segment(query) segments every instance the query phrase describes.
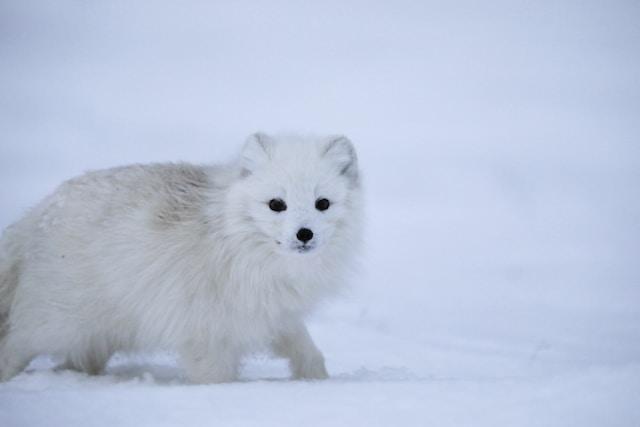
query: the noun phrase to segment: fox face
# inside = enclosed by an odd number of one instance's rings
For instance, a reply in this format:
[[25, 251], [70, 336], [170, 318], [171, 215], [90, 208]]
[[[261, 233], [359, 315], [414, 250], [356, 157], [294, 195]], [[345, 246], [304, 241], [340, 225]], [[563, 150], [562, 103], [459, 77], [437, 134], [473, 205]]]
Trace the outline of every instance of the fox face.
[[340, 244], [341, 230], [352, 214], [354, 193], [358, 191], [359, 183], [356, 153], [350, 141], [343, 136], [310, 139], [274, 138], [261, 133], [249, 136], [241, 155], [241, 177], [238, 183], [242, 208], [254, 236], [278, 253], [285, 255], [300, 255], [309, 256], [335, 244]]

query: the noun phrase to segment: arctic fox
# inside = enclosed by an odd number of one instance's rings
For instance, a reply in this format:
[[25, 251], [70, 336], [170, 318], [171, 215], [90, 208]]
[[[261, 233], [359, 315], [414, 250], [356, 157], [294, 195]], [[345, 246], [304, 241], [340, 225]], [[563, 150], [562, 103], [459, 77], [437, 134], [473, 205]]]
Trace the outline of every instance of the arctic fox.
[[257, 133], [249, 137], [237, 160], [227, 165], [199, 166], [184, 163], [136, 165], [91, 172], [66, 182], [19, 221], [6, 229], [0, 242], [0, 380], [14, 377], [38, 354], [53, 354], [66, 360], [64, 366], [94, 374], [101, 373], [113, 352], [168, 350], [177, 352], [190, 382], [199, 383], [227, 382], [236, 379], [242, 355], [255, 350], [268, 349], [289, 360], [293, 378], [326, 379], [324, 359], [309, 335], [302, 320], [319, 300], [337, 291], [360, 241], [361, 186], [355, 149], [346, 137], [274, 137]]

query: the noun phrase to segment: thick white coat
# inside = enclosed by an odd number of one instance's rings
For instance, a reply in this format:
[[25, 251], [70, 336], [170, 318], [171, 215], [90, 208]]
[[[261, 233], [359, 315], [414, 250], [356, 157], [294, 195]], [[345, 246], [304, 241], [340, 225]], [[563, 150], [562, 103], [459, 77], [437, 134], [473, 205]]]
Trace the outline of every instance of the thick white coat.
[[[198, 383], [234, 381], [241, 359], [247, 352], [268, 348], [290, 360], [293, 377], [322, 378], [327, 376], [323, 358], [308, 334], [302, 318], [324, 297], [337, 292], [360, 239], [360, 182], [354, 148], [345, 137], [271, 137], [259, 133], [249, 138], [237, 162], [220, 166], [197, 166], [183, 163], [127, 166], [87, 173], [64, 184], [3, 233], [0, 249], [0, 377], [5, 380], [20, 372], [34, 356], [45, 353], [66, 357], [66, 366], [92, 373], [100, 373], [114, 351], [177, 350], [190, 380]], [[302, 227], [313, 230], [314, 236], [306, 249], [295, 236]], [[288, 209], [279, 213], [268, 208], [270, 199], [283, 199]], [[318, 198], [327, 198], [332, 203], [325, 212], [314, 207]]]

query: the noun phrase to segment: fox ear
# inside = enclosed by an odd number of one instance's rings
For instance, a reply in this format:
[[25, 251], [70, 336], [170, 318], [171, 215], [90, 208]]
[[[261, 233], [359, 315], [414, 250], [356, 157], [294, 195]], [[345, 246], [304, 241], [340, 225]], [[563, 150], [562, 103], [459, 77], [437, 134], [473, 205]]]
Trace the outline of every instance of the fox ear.
[[241, 158], [242, 176], [247, 176], [253, 173], [256, 168], [270, 160], [275, 142], [272, 138], [264, 133], [258, 132], [248, 137], [241, 152]]
[[345, 176], [351, 180], [356, 185], [358, 181], [358, 172], [357, 157], [355, 149], [350, 140], [347, 137], [340, 135], [329, 137], [325, 143], [323, 149], [323, 157], [333, 160], [340, 174]]

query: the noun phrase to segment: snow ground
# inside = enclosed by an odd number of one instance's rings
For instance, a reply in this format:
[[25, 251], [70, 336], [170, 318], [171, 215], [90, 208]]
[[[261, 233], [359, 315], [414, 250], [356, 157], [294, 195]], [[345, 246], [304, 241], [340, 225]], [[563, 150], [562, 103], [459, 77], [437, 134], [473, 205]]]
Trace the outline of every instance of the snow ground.
[[[258, 360], [248, 366], [243, 382], [219, 386], [192, 386], [179, 380], [179, 372], [165, 361], [160, 365], [145, 363], [132, 365], [129, 359], [111, 367], [109, 375], [95, 378], [76, 373], [43, 371], [22, 376], [3, 387], [0, 404], [5, 414], [3, 425], [80, 425], [84, 426], [131, 425], [175, 426], [180, 425], [307, 425], [315, 426], [392, 425], [422, 426], [427, 425], [453, 426], [502, 425], [535, 426], [632, 426], [640, 415], [637, 403], [640, 372], [637, 365], [612, 368], [594, 368], [579, 372], [567, 371], [552, 377], [510, 377], [481, 379], [419, 376], [405, 368], [382, 367], [370, 369], [338, 361], [347, 351], [330, 353], [329, 366], [335, 374], [325, 382], [292, 382], [284, 379], [284, 367]], [[345, 371], [334, 371], [344, 365]]]
[[321, 308], [311, 322], [312, 334], [325, 354], [332, 378], [324, 382], [291, 382], [283, 363], [260, 355], [247, 361], [241, 383], [206, 386], [187, 385], [170, 355], [120, 356], [111, 361], [107, 376], [90, 377], [70, 372], [54, 372], [48, 358], [36, 359], [27, 372], [0, 386], [0, 426], [239, 425], [640, 426], [640, 144], [640, 50], [640, 8], [635, 2], [393, 2], [254, 3], [250, 2], [52, 2], [8, 1], [0, 3], [0, 227], [4, 228], [63, 180], [85, 170], [135, 162], [182, 160], [199, 162], [227, 160], [249, 132], [287, 130], [346, 133], [356, 142], [365, 174], [368, 200], [367, 245], [360, 274], [353, 278], [350, 292]]

